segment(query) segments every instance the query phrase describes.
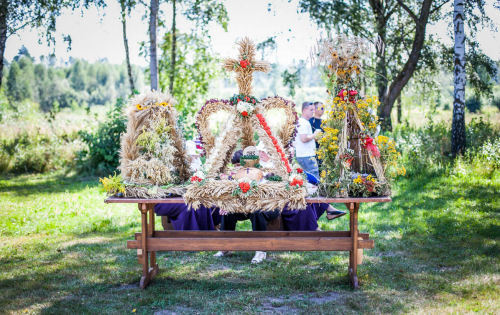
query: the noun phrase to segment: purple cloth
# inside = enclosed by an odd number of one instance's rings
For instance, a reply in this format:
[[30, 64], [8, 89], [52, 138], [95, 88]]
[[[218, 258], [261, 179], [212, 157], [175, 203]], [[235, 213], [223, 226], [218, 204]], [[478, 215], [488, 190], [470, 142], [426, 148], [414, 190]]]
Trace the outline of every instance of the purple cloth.
[[302, 210], [291, 210], [287, 207], [283, 210], [281, 214], [284, 228], [284, 230], [289, 231], [313, 231], [317, 230], [318, 226], [317, 221], [322, 214], [327, 210], [329, 204], [323, 203], [315, 203], [307, 205], [306, 209]]
[[202, 206], [197, 210], [189, 209], [187, 205], [183, 203], [177, 203], [175, 204], [156, 204], [154, 208], [155, 213], [160, 216], [168, 216], [175, 230], [215, 230], [215, 226], [219, 224], [221, 219], [220, 217], [218, 208], [207, 208]]

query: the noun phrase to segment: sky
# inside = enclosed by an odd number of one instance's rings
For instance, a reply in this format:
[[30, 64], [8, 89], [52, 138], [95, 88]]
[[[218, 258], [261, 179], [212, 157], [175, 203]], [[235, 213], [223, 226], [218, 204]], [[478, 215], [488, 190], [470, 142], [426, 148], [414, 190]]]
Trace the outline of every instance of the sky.
[[[277, 49], [266, 57], [270, 62], [277, 62], [286, 66], [294, 64], [302, 59], [307, 60], [316, 41], [321, 37], [322, 33], [310, 19], [308, 14], [297, 12], [297, 0], [288, 1], [284, 0], [254, 0], [250, 1], [240, 0], [226, 0], [225, 4], [229, 17], [228, 31], [226, 32], [219, 26], [214, 23], [209, 26], [214, 52], [223, 57], [236, 57], [237, 53], [234, 43], [246, 35], [257, 43], [276, 35]], [[26, 46], [32, 56], [48, 55], [55, 48], [56, 58], [68, 61], [70, 56], [87, 60], [92, 62], [105, 58], [112, 63], [120, 64], [125, 61], [119, 1], [108, 1], [108, 6], [104, 9], [93, 8], [82, 13], [78, 12], [64, 11], [57, 22], [56, 43], [55, 47], [48, 47], [46, 43], [40, 43], [37, 30], [26, 29], [7, 39], [5, 57], [9, 62], [15, 56], [22, 45]], [[127, 21], [127, 29], [132, 64], [147, 66], [148, 62], [145, 57], [139, 55], [140, 41], [148, 41], [148, 21], [146, 8], [140, 6], [131, 13]], [[484, 52], [495, 60], [500, 60], [500, 34], [488, 30], [482, 30], [476, 38]], [[428, 27], [429, 31], [442, 37], [443, 41], [452, 42], [446, 34], [446, 22]], [[159, 17], [169, 26], [171, 22], [171, 4], [162, 4], [161, 8], [164, 13]], [[498, 25], [500, 25], [500, 11], [492, 7], [493, 0], [488, 0], [488, 11]], [[178, 14], [178, 29], [187, 32], [193, 26]], [[67, 46], [62, 40], [62, 36], [69, 34], [72, 38], [72, 49], [67, 52]], [[161, 30], [160, 35], [166, 30]]]

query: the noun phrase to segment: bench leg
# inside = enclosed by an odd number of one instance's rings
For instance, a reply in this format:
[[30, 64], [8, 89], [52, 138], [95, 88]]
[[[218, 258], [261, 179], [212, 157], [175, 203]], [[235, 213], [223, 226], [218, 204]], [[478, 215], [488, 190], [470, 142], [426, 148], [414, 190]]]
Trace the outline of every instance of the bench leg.
[[349, 203], [345, 205], [348, 207], [350, 216], [350, 234], [352, 242], [352, 248], [349, 253], [349, 267], [348, 271], [352, 286], [355, 290], [359, 287], [357, 273], [358, 257], [357, 253], [358, 249], [358, 233], [359, 235], [358, 226], [358, 217], [359, 203]]
[[[156, 262], [156, 252], [151, 252], [147, 250], [147, 237], [154, 237], [154, 216], [153, 205], [147, 204], [139, 204], [139, 209], [141, 212], [141, 223], [142, 227], [141, 238], [141, 255], [139, 256], [139, 260], [142, 265], [142, 275], [139, 285], [141, 289], [145, 289], [153, 278], [158, 272], [158, 266]], [[148, 220], [148, 215], [149, 217], [149, 223]]]

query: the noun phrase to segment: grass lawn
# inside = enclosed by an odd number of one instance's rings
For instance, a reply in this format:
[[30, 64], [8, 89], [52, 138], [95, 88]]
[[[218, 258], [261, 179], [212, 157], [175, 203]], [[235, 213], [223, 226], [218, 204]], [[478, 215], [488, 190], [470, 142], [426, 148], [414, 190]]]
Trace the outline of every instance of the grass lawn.
[[[486, 171], [470, 166], [422, 174], [400, 180], [394, 188], [393, 203], [361, 206], [360, 215], [360, 231], [369, 232], [375, 241], [375, 249], [365, 251], [365, 259], [358, 272], [361, 288], [354, 292], [350, 287], [347, 273], [348, 253], [326, 252], [272, 252], [265, 263], [255, 266], [249, 264], [254, 253], [244, 252], [225, 258], [212, 258], [213, 252], [171, 252], [158, 254], [160, 273], [145, 292], [137, 288], [141, 270], [134, 251], [125, 249], [127, 239], [140, 229], [139, 212], [134, 205], [105, 205], [95, 178], [68, 177], [61, 174], [0, 177], [0, 313], [167, 313], [254, 313], [269, 312], [290, 313], [465, 313], [469, 312], [498, 313], [500, 309], [500, 272], [499, 267], [500, 245], [500, 170]], [[348, 229], [348, 215], [332, 222], [321, 218], [321, 229]], [[247, 222], [238, 227], [249, 229]]]

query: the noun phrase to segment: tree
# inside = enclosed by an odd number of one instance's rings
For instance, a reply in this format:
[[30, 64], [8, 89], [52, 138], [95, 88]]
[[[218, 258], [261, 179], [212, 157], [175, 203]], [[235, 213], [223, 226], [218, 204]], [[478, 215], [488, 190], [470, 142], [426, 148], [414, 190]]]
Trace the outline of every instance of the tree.
[[211, 81], [221, 73], [219, 61], [211, 52], [210, 43], [206, 41], [206, 34], [201, 35], [177, 33], [177, 59], [174, 70], [176, 74], [174, 83], [170, 82], [173, 61], [171, 61], [172, 55], [168, 53], [172, 46], [173, 37], [171, 32], [164, 35], [163, 41], [160, 46], [162, 53], [159, 61], [160, 79], [160, 88], [164, 89], [172, 84], [173, 87], [171, 92], [177, 101], [176, 107], [180, 114], [179, 116], [188, 121], [185, 125], [187, 129], [186, 136], [192, 136], [194, 132], [194, 120], [190, 121], [201, 106], [202, 102], [208, 91]]
[[125, 54], [126, 60], [127, 70], [129, 81], [130, 88], [132, 95], [135, 91], [134, 81], [132, 71], [129, 54], [129, 49], [127, 36], [126, 23], [126, 17], [130, 12], [135, 3], [134, 1], [126, 0], [120, 0], [121, 12], [122, 28], [122, 32], [124, 44]]
[[149, 25], [150, 47], [149, 45], [150, 66], [149, 70], [150, 74], [150, 84], [151, 90], [158, 90], [158, 71], [157, 48], [157, 30], [158, 16], [159, 0], [151, 0], [150, 5], [150, 16]]
[[[27, 27], [35, 27], [43, 29], [45, 34], [46, 39], [49, 44], [55, 44], [55, 39], [53, 35], [56, 27], [56, 19], [60, 14], [62, 10], [68, 8], [72, 10], [79, 8], [86, 9], [92, 4], [103, 7], [105, 6], [104, 0], [18, 0], [0, 0], [0, 86], [1, 88], [4, 63], [4, 54], [6, 46], [6, 41], [8, 37]], [[65, 36], [64, 40], [70, 44], [71, 40], [70, 36]]]
[[177, 32], [176, 28], [177, 4], [183, 5], [185, 9], [183, 13], [186, 18], [191, 21], [195, 21], [196, 25], [196, 28], [203, 30], [210, 22], [214, 20], [227, 32], [227, 25], [228, 19], [227, 12], [223, 4], [219, 3], [215, 0], [171, 0], [172, 4], [172, 10], [173, 14], [171, 30], [172, 37], [170, 51], [171, 56], [170, 60], [171, 60], [169, 84], [169, 90], [173, 91], [175, 82], [177, 55]]
[[455, 39], [454, 44], [454, 96], [451, 140], [452, 152], [453, 156], [463, 153], [465, 149], [466, 140], [465, 119], [465, 87], [466, 83], [465, 60], [465, 44], [464, 21], [464, 0], [454, 0], [454, 14], [453, 18]]
[[[443, 45], [426, 32], [426, 27], [428, 23], [441, 19], [449, 13], [444, 7], [451, 0], [428, 0], [414, 1], [392, 0], [351, 0], [341, 1], [301, 0], [299, 5], [302, 12], [308, 12], [313, 20], [321, 27], [341, 33], [350, 34], [370, 39], [377, 37], [377, 44], [375, 72], [377, 76], [375, 81], [382, 106], [378, 109], [384, 129], [392, 129], [391, 114], [394, 103], [415, 72], [424, 69], [428, 71], [435, 71], [440, 62], [439, 58], [441, 54], [446, 62], [447, 55]], [[468, 16], [468, 24], [473, 26], [472, 31], [477, 30], [477, 25], [484, 24], [491, 20], [484, 13], [484, 0], [470, 0], [465, 5], [465, 10]], [[486, 70], [492, 70], [489, 75], [493, 75], [494, 68], [485, 65]], [[476, 60], [483, 63], [489, 59], [482, 57]], [[481, 55], [480, 50], [475, 50], [476, 54]], [[469, 75], [476, 76], [472, 71]]]

